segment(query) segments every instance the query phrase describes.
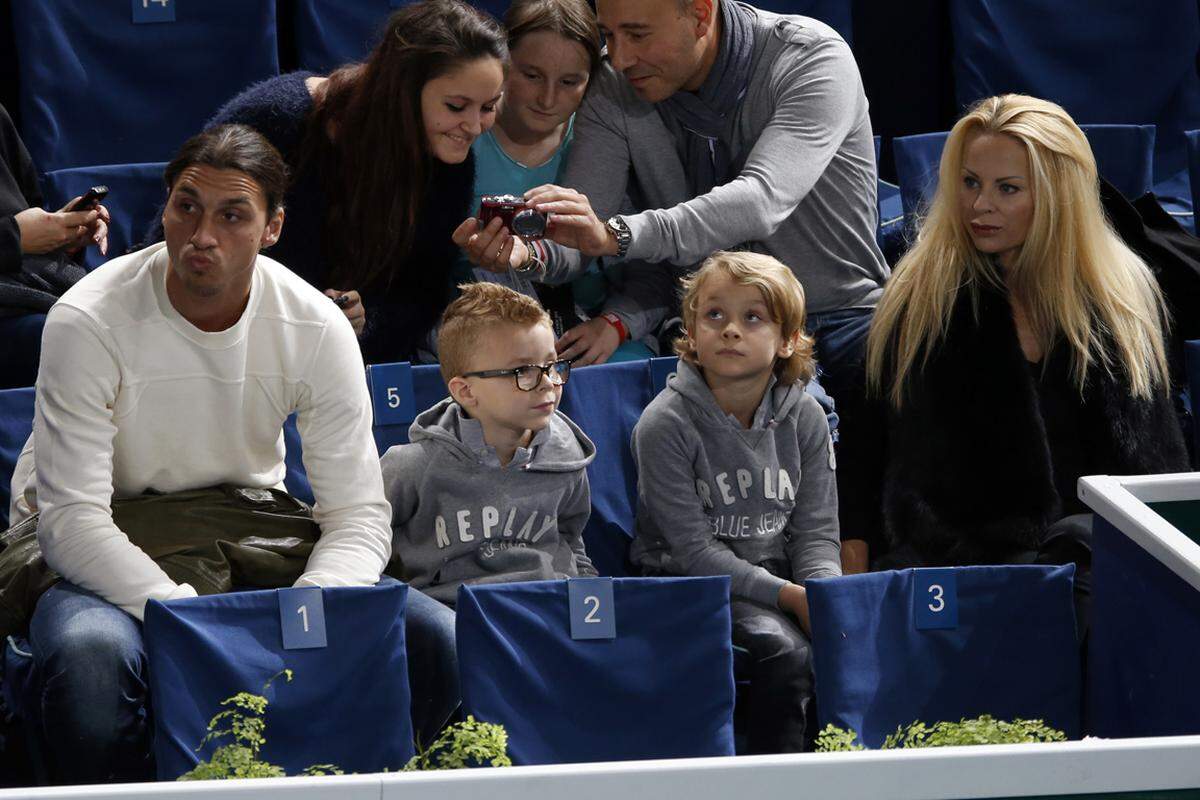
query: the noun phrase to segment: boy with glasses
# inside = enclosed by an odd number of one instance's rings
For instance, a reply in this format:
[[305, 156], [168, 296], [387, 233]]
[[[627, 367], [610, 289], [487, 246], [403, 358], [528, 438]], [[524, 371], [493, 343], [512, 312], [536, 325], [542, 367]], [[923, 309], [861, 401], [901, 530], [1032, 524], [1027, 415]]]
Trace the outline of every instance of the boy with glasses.
[[596, 454], [594, 445], [573, 422], [557, 410], [571, 368], [568, 361], [558, 359], [550, 317], [536, 301], [499, 284], [481, 283], [463, 286], [461, 296], [445, 310], [438, 338], [441, 370], [451, 396], [417, 416], [410, 430], [411, 444], [390, 448], [382, 459], [385, 488], [392, 507], [393, 556], [387, 572], [452, 607], [460, 584], [543, 580], [597, 574], [584, 550], [582, 533], [591, 509], [586, 467]]

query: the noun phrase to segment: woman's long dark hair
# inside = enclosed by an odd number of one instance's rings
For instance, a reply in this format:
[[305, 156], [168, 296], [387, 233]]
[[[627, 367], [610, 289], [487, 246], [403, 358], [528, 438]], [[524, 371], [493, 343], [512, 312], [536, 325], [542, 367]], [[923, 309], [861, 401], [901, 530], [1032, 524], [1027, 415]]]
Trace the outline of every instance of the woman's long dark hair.
[[398, 10], [390, 17], [382, 39], [364, 63], [345, 66], [331, 73], [308, 121], [302, 163], [316, 165], [329, 202], [324, 236], [330, 253], [337, 253], [330, 278], [335, 286], [360, 289], [382, 279], [390, 283], [398, 266], [412, 250], [423, 200], [429, 188], [434, 163], [426, 138], [420, 98], [423, 85], [465, 63], [492, 57], [506, 64], [508, 56], [505, 33], [493, 18], [460, 0], [424, 0]]

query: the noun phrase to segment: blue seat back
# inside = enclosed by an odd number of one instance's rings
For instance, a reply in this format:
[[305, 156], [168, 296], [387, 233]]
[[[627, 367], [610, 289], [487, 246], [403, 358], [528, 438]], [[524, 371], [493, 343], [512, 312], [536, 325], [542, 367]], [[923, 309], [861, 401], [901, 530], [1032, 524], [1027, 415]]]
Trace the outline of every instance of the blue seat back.
[[31, 387], [0, 391], [0, 516], [6, 529], [11, 498], [11, 480], [16, 462], [25, 444], [32, 432], [35, 400], [35, 389]]
[[1195, 666], [1200, 655], [1200, 592], [1101, 516], [1097, 515], [1093, 533], [1092, 598], [1091, 621], [1088, 639], [1087, 700], [1088, 734], [1111, 738], [1200, 734], [1200, 697], [1195, 690]]
[[733, 755], [732, 715], [734, 695], [730, 638], [729, 583], [727, 576], [702, 578], [613, 578], [616, 638], [573, 640], [568, 616], [568, 580], [460, 587], [457, 604], [457, 644], [464, 711], [482, 720], [503, 724], [508, 731], [510, 756], [519, 765]]
[[651, 361], [643, 360], [600, 365], [573, 370], [561, 404], [562, 411], [575, 422], [596, 445], [598, 454], [588, 468], [592, 510], [584, 535], [586, 551], [602, 575], [624, 576], [629, 574], [628, 552], [634, 533], [634, 519], [636, 511], [636, 471], [630, 446], [632, 431], [645, 407], [655, 394], [652, 383]]
[[1135, 199], [1152, 190], [1154, 182], [1154, 153], [1156, 137], [1156, 125], [1085, 124], [1080, 126], [1087, 138], [1097, 164], [1098, 173], [1110, 183], [1128, 199]]
[[1196, 66], [1197, 43], [1200, 39], [1200, 17], [1195, 0], [1160, 0], [1154, 3], [1122, 2], [1095, 3], [1090, 0], [952, 0], [949, 4], [954, 60], [954, 75], [958, 106], [966, 107], [979, 99], [1008, 92], [1019, 92], [1051, 100], [1063, 106], [1078, 123], [1158, 124], [1159, 144], [1155, 167], [1156, 180], [1162, 180], [1185, 168], [1183, 130], [1200, 127], [1200, 80]]
[[140, 248], [150, 228], [166, 199], [166, 192], [163, 175], [167, 162], [80, 167], [53, 171], [43, 175], [42, 184], [48, 207], [56, 210], [94, 185], [107, 185], [110, 193], [103, 202], [111, 216], [108, 235], [108, 255], [103, 257], [95, 246], [87, 248], [83, 254], [85, 266], [90, 270], [107, 260]]
[[[324, 74], [343, 64], [364, 60], [380, 39], [390, 14], [398, 8], [408, 4], [413, 0], [296, 0], [293, 21], [299, 68]], [[508, 5], [507, 0], [476, 0], [472, 4], [500, 19]]]
[[39, 170], [47, 171], [93, 164], [116, 164], [168, 160], [186, 138], [195, 133], [223, 102], [253, 82], [279, 74], [274, 0], [167, 0], [176, 21], [135, 25], [130, 3], [87, 0], [12, 3], [12, 19], [19, 69], [22, 136]]
[[1193, 209], [1200, 208], [1200, 185], [1200, 130], [1190, 130], [1185, 133], [1188, 168], [1187, 172], [1189, 180], [1192, 205]]
[[340, 587], [321, 590], [327, 646], [311, 649], [283, 649], [279, 590], [241, 592], [147, 604], [144, 629], [155, 730], [154, 743], [158, 779], [172, 780], [212, 754], [214, 748], [229, 741], [212, 742], [196, 753], [211, 718], [221, 709], [220, 702], [241, 691], [261, 695], [264, 685], [285, 668], [294, 671], [291, 683], [278, 676], [270, 685], [263, 759], [295, 774], [314, 764], [334, 764], [345, 771], [366, 773], [400, 769], [413, 754], [405, 636], [405, 609], [408, 587], [394, 580], [374, 587]]
[[324, 74], [343, 64], [363, 60], [378, 41], [389, 15], [398, 4], [393, 0], [295, 0], [294, 27], [298, 65], [302, 69]]
[[[957, 591], [947, 596], [949, 579], [938, 593], [919, 592], [924, 570], [887, 571], [839, 578], [814, 579], [807, 582], [811, 618], [817, 703], [821, 727], [831, 724], [857, 731], [863, 743], [876, 748], [900, 726], [919, 720], [928, 724], [989, 714], [998, 719], [1040, 719], [1076, 738], [1080, 731], [1081, 675], [1073, 602], [1073, 564], [1063, 567], [1013, 566], [949, 568]], [[919, 629], [916, 616], [931, 600], [956, 609], [957, 623], [953, 628]]]
[[937, 132], [893, 138], [892, 145], [903, 212], [907, 219], [914, 220], [916, 216], [924, 212], [936, 189], [938, 182], [938, 167], [948, 132]]

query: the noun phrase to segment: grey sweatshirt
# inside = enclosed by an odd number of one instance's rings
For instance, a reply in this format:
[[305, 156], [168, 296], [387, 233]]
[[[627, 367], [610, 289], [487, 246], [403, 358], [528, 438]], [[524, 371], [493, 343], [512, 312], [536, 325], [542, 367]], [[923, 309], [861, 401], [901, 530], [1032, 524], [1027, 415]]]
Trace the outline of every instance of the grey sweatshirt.
[[556, 412], [547, 427], [535, 434], [528, 448], [519, 448], [508, 466], [501, 467], [494, 450], [484, 442], [481, 425], [464, 414], [456, 402], [448, 398], [417, 416], [410, 429], [410, 444], [391, 447], [381, 459], [386, 494], [392, 506], [393, 554], [387, 572], [447, 605], [454, 605], [459, 584], [529, 581], [596, 575], [596, 570], [585, 554], [582, 533], [590, 512], [590, 495], [586, 467], [596, 455], [593, 443], [565, 415]]
[[799, 382], [768, 387], [750, 430], [721, 410], [698, 369], [681, 360], [677, 373], [645, 410], [633, 432], [632, 445], [638, 472], [638, 502], [632, 560], [649, 572], [690, 576], [730, 575], [732, 595], [775, 607], [784, 583], [841, 574], [834, 455], [825, 413]]
[[[594, 78], [575, 121], [575, 142], [560, 180], [586, 195], [601, 220], [620, 212], [627, 194], [643, 212], [623, 217], [633, 233], [627, 260], [653, 263], [630, 264], [622, 293], [607, 304], [636, 339], [659, 322], [674, 300], [677, 277], [717, 250], [743, 248], [770, 254], [791, 267], [805, 287], [811, 313], [875, 306], [889, 272], [875, 239], [877, 216], [874, 146], [865, 94], [852, 51], [831, 27], [807, 17], [779, 15], [752, 8], [756, 18], [752, 77], [740, 108], [731, 116], [729, 140], [736, 178], [698, 197], [692, 197], [682, 158], [682, 133], [674, 122], [667, 124], [654, 105], [639, 99], [626, 79], [605, 62]], [[552, 244], [551, 261], [563, 259], [582, 269], [580, 253]]]

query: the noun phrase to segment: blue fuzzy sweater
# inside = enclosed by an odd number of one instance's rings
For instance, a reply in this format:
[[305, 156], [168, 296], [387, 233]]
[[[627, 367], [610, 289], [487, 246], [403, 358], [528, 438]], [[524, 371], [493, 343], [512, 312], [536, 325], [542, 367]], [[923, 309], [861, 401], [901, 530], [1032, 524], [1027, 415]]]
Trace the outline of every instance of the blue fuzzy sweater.
[[[367, 364], [414, 360], [443, 311], [455, 294], [451, 271], [459, 253], [449, 235], [471, 212], [474, 178], [474, 156], [458, 166], [435, 162], [424, 206], [419, 213], [417, 229], [423, 234], [406, 259], [392, 267], [390, 283], [386, 276], [370, 286], [331, 286], [330, 277], [339, 258], [325, 235], [328, 198], [315, 168], [298, 162], [313, 101], [304, 82], [313, 73], [295, 72], [254, 84], [225, 104], [208, 124], [243, 123], [258, 130], [282, 153], [292, 172], [292, 183], [285, 197], [286, 218], [280, 241], [267, 253], [319, 288], [357, 289], [361, 293], [367, 314], [367, 327], [359, 341]], [[397, 183], [406, 177], [398, 174]]]

